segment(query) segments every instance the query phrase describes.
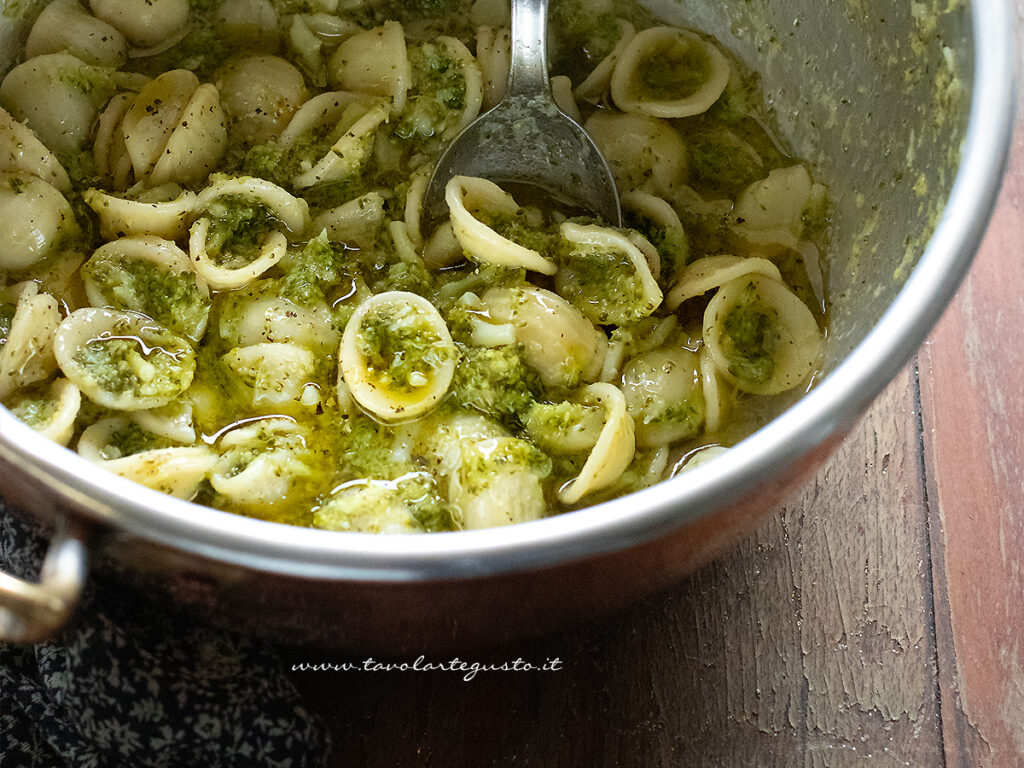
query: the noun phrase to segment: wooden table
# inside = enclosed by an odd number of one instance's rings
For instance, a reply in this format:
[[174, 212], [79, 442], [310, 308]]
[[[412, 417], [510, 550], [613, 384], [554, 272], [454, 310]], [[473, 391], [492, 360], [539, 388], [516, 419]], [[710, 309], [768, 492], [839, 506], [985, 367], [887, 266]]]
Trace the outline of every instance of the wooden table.
[[333, 731], [338, 766], [537, 766], [542, 768], [803, 766], [1024, 767], [1024, 237], [1024, 119], [1018, 125], [1010, 174], [978, 260], [954, 304], [914, 361], [897, 377], [813, 483], [733, 552], [678, 586], [616, 617], [543, 640], [464, 655], [467, 660], [488, 663], [561, 659], [559, 672], [482, 672], [469, 682], [450, 672], [297, 673], [295, 679]]

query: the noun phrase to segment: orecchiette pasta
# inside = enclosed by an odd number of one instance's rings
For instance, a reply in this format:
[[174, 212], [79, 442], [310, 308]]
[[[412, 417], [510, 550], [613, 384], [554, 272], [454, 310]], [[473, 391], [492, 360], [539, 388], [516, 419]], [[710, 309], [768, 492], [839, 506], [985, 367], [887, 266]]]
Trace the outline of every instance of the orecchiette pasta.
[[119, 67], [127, 61], [128, 47], [126, 38], [114, 27], [89, 13], [75, 0], [54, 0], [45, 6], [33, 25], [25, 45], [25, 53], [28, 58], [64, 51], [73, 55], [87, 64], [109, 67]]
[[589, 319], [598, 324], [625, 324], [647, 318], [662, 302], [662, 293], [652, 273], [647, 259], [635, 242], [628, 237], [606, 227], [577, 225], [568, 222], [561, 225], [560, 234], [570, 245], [556, 278], [556, 287], [561, 294], [567, 297]]
[[124, 417], [111, 417], [95, 423], [83, 432], [78, 444], [78, 453], [109, 471], [150, 488], [186, 500], [194, 498], [201, 482], [205, 480], [218, 461], [217, 454], [206, 446], [165, 446], [158, 437], [150, 435]]
[[165, 439], [176, 444], [188, 445], [196, 441], [196, 431], [193, 419], [193, 408], [191, 402], [179, 400], [165, 406], [130, 412], [129, 417], [142, 429], [159, 438]]
[[152, 185], [173, 181], [186, 183], [204, 180], [216, 166], [227, 146], [225, 119], [217, 89], [211, 84], [201, 84], [193, 73], [186, 70], [174, 70], [163, 74], [148, 83], [132, 101], [121, 121], [125, 146], [137, 180], [147, 178]]
[[555, 387], [576, 387], [582, 382], [595, 380], [600, 372], [607, 349], [607, 337], [581, 313], [561, 296], [543, 289], [531, 288], [493, 288], [485, 292], [482, 299], [490, 316], [498, 322], [512, 325], [515, 330], [515, 338], [522, 347], [524, 359], [540, 376], [545, 385]]
[[276, 185], [260, 179], [242, 177], [233, 179], [218, 178], [198, 196], [195, 209], [203, 214], [192, 226], [189, 239], [189, 252], [193, 268], [215, 290], [231, 290], [243, 287], [257, 278], [284, 258], [289, 239], [299, 239], [309, 227], [310, 219], [307, 204]]
[[510, 29], [481, 26], [477, 31], [476, 41], [477, 57], [482, 73], [483, 83], [482, 108], [488, 109], [496, 105], [505, 95], [511, 56]]
[[66, 172], [52, 152], [45, 146], [27, 126], [15, 120], [4, 110], [0, 108], [0, 171], [31, 174], [50, 184], [61, 192], [66, 193], [71, 190], [71, 183]]
[[683, 118], [705, 112], [721, 95], [729, 81], [730, 69], [728, 62], [715, 45], [687, 31], [668, 27], [656, 27], [642, 31], [630, 39], [616, 63], [610, 83], [612, 98], [622, 111], [662, 118]]
[[336, 353], [341, 340], [340, 332], [332, 325], [330, 311], [326, 305], [312, 304], [301, 306], [282, 296], [275, 280], [256, 281], [243, 289], [225, 295], [219, 305], [219, 322], [217, 328], [220, 338], [231, 347], [244, 347], [267, 343], [291, 343], [322, 353]]
[[96, 17], [103, 20], [123, 33], [132, 44], [145, 48], [155, 46], [180, 32], [188, 22], [189, 6], [187, 0], [90, 0], [89, 5]]
[[541, 480], [550, 470], [550, 460], [528, 442], [508, 437], [461, 441], [459, 462], [449, 479], [449, 499], [461, 510], [463, 526], [467, 529], [479, 529], [526, 522], [540, 518], [546, 509]]
[[512, 197], [492, 182], [482, 179], [456, 176], [446, 186], [446, 198], [450, 211], [453, 232], [465, 252], [477, 262], [515, 268], [520, 267], [551, 275], [555, 273], [556, 266], [536, 251], [523, 246], [504, 236], [497, 231], [505, 228], [519, 217], [521, 209]]
[[753, 257], [746, 258], [725, 254], [704, 257], [689, 264], [682, 272], [677, 283], [666, 299], [665, 306], [673, 311], [683, 302], [717, 288], [734, 279], [750, 274], [762, 275], [778, 281], [782, 280], [779, 270], [773, 263], [763, 258]]
[[228, 68], [217, 83], [223, 107], [228, 119], [228, 132], [233, 140], [249, 145], [265, 141], [281, 133], [304, 100], [306, 91], [302, 73], [287, 61], [277, 56], [251, 56], [237, 62]]
[[171, 330], [197, 342], [203, 337], [209, 312], [209, 290], [204, 280], [192, 271], [189, 256], [172, 242], [151, 236], [142, 236], [112, 241], [98, 248], [81, 270], [87, 297], [94, 306], [130, 310], [144, 314]]
[[342, 89], [384, 97], [389, 100], [392, 115], [401, 113], [404, 108], [411, 79], [411, 73], [403, 28], [398, 22], [388, 21], [381, 27], [356, 34], [343, 41], [332, 55], [329, 64], [329, 74], [332, 85]]
[[610, 166], [621, 191], [641, 189], [668, 199], [686, 181], [688, 169], [687, 149], [682, 137], [666, 122], [650, 116], [602, 112], [593, 113], [585, 124]]
[[635, 426], [637, 443], [643, 447], [657, 447], [697, 435], [705, 419], [705, 404], [697, 354], [680, 346], [666, 346], [634, 358], [622, 374], [622, 388], [628, 409]]
[[308, 188], [327, 182], [338, 181], [360, 171], [370, 157], [375, 131], [387, 120], [388, 110], [385, 104], [375, 101], [358, 101], [352, 103], [344, 112], [334, 131], [340, 134], [320, 161], [293, 179], [297, 188]]
[[145, 195], [146, 199], [133, 199], [109, 194], [98, 189], [88, 189], [83, 194], [83, 199], [98, 215], [101, 236], [111, 239], [135, 235], [149, 235], [172, 240], [182, 237], [188, 230], [196, 205], [196, 194], [171, 184], [169, 190], [179, 193], [171, 199], [165, 200], [153, 199], [153, 194]]
[[72, 153], [84, 145], [100, 109], [115, 89], [111, 69], [88, 65], [70, 53], [58, 52], [34, 57], [17, 66], [6, 75], [0, 85], [0, 104], [17, 119], [24, 122], [51, 151], [58, 153]]
[[0, 401], [16, 390], [46, 379], [56, 366], [54, 355], [54, 332], [60, 322], [60, 315], [57, 302], [50, 294], [39, 293], [36, 283], [29, 282], [20, 284], [11, 291], [14, 302], [0, 303], [0, 311], [7, 307], [9, 314], [0, 315], [4, 322], [0, 326]]
[[506, 95], [511, 55], [508, 0], [471, 0], [456, 14], [435, 15], [440, 4], [337, 0], [52, 0], [31, 22], [25, 50], [0, 87], [0, 406], [105, 470], [194, 503], [264, 519], [355, 535], [467, 530], [524, 523], [645, 488], [728, 449], [784, 399], [765, 397], [813, 383], [827, 309], [822, 266], [830, 221], [827, 191], [769, 128], [755, 73], [695, 30], [658, 26], [630, 0], [552, 5], [550, 86], [555, 106], [589, 129], [618, 181], [625, 224], [602, 221], [521, 186], [457, 175], [444, 190], [448, 216], [424, 218], [424, 196], [442, 153], [455, 135]]
[[0, 219], [6, 223], [0, 235], [0, 269], [17, 270], [28, 267], [46, 257], [68, 237], [77, 233], [78, 226], [70, 205], [63, 195], [52, 185], [33, 175], [7, 172], [0, 174]]
[[222, 0], [216, 6], [216, 21], [220, 24], [228, 43], [237, 46], [243, 46], [267, 50], [277, 50], [279, 35], [278, 25], [279, 21], [277, 12], [271, 0]]
[[450, 333], [443, 319], [431, 303], [422, 297], [406, 292], [395, 291], [378, 294], [361, 304], [347, 324], [342, 340], [340, 356], [342, 374], [356, 401], [372, 414], [388, 422], [420, 416], [435, 407], [446, 394], [455, 371], [456, 355]]
[[739, 389], [754, 394], [776, 394], [797, 386], [811, 374], [821, 350], [821, 335], [812, 313], [783, 283], [760, 275], [746, 275], [725, 283], [705, 309], [703, 335], [711, 356], [722, 376]]
[[305, 348], [291, 343], [276, 342], [233, 348], [225, 357], [226, 364], [237, 376], [240, 384], [249, 390], [252, 404], [259, 409], [289, 410], [296, 405], [301, 405], [305, 387], [313, 382], [315, 376], [316, 362], [312, 352]]
[[66, 378], [58, 378], [42, 389], [23, 389], [7, 402], [7, 406], [14, 415], [45, 436], [57, 443], [66, 446], [72, 437], [81, 402], [81, 396], [77, 387]]
[[384, 205], [386, 200], [379, 191], [371, 191], [365, 195], [323, 212], [312, 221], [311, 231], [326, 231], [328, 239], [352, 244], [361, 247], [366, 247], [374, 243], [379, 237], [385, 221]]
[[53, 341], [56, 360], [64, 374], [92, 401], [106, 408], [129, 411], [157, 407], [169, 403], [189, 388], [195, 371], [195, 355], [189, 343], [140, 313], [124, 310], [85, 308], [73, 312], [57, 328]]
[[627, 410], [625, 399], [621, 390], [610, 384], [599, 383], [589, 385], [582, 391], [581, 402], [586, 405], [591, 404], [599, 405], [605, 412], [604, 426], [579, 475], [558, 491], [559, 499], [566, 504], [575, 504], [588, 494], [605, 488], [617, 481], [633, 459], [635, 450], [634, 423]]
[[311, 473], [307, 457], [307, 435], [304, 429], [291, 420], [269, 418], [240, 426], [228, 432], [220, 440], [221, 457], [214, 464], [209, 479], [212, 486], [219, 494], [242, 506], [271, 508], [285, 503], [303, 480]]

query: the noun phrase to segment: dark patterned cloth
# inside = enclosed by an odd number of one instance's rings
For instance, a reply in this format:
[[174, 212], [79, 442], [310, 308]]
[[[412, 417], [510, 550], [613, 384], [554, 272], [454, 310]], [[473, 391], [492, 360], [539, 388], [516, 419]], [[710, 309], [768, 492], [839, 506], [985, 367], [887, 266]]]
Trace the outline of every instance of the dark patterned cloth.
[[[248, 768], [303, 768], [326, 765], [329, 739], [321, 723], [306, 710], [273, 648], [254, 640], [197, 623], [136, 598], [90, 583], [73, 623], [61, 640], [35, 646], [0, 645], [0, 768], [178, 768], [213, 768], [241, 766]], [[46, 543], [35, 529], [10, 515], [0, 504], [0, 569], [25, 579], [37, 576]]]

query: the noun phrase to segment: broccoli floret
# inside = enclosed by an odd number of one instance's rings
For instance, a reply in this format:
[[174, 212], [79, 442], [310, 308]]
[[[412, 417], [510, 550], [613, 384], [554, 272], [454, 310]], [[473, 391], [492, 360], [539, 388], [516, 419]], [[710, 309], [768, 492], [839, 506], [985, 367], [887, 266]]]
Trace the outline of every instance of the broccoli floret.
[[107, 303], [114, 307], [132, 310], [145, 314], [173, 331], [195, 338], [205, 324], [209, 311], [208, 303], [199, 290], [195, 274], [189, 271], [179, 272], [163, 269], [149, 260], [128, 258], [118, 259], [96, 254], [81, 269], [82, 275], [97, 287]]
[[366, 366], [391, 389], [407, 392], [415, 391], [429, 381], [431, 374], [441, 368], [452, 359], [455, 350], [438, 333], [430, 321], [416, 308], [403, 304], [388, 304], [365, 315], [359, 329], [358, 349], [366, 359]]
[[775, 369], [775, 348], [778, 342], [778, 333], [775, 327], [777, 319], [768, 314], [765, 307], [758, 301], [756, 287], [751, 285], [743, 302], [732, 308], [724, 319], [723, 350], [728, 361], [728, 369], [736, 378], [757, 383], [764, 383], [772, 377]]
[[524, 423], [525, 432], [533, 442], [546, 451], [553, 453], [562, 453], [588, 450], [595, 443], [603, 425], [604, 417], [602, 409], [569, 401], [556, 403], [538, 403], [533, 405], [527, 413]]
[[635, 267], [627, 255], [618, 251], [593, 248], [576, 248], [562, 260], [556, 279], [557, 291], [592, 322], [601, 325], [623, 325], [636, 322], [650, 315], [656, 307], [645, 298], [643, 289]]
[[262, 203], [240, 195], [225, 195], [215, 199], [207, 208], [206, 212], [211, 219], [206, 241], [207, 252], [222, 264], [232, 266], [248, 263], [258, 256], [268, 232], [281, 225], [272, 211]]
[[494, 481], [518, 472], [529, 472], [542, 480], [552, 473], [553, 462], [549, 456], [528, 441], [509, 437], [463, 442], [458, 475], [461, 493], [471, 495], [478, 495], [485, 492]]
[[281, 186], [288, 186], [297, 169], [290, 151], [273, 140], [263, 143], [254, 145], [247, 151], [243, 161], [241, 170], [244, 175], [265, 179]]
[[281, 265], [286, 273], [281, 283], [280, 295], [300, 306], [306, 307], [326, 301], [326, 288], [340, 282], [343, 275], [347, 271], [342, 247], [331, 243], [327, 238], [326, 231], [322, 231], [318, 236], [306, 244], [301, 250], [291, 253], [286, 261]]
[[314, 511], [313, 521], [316, 527], [333, 530], [391, 534], [427, 531], [449, 531], [458, 529], [456, 509], [441, 497], [432, 478], [420, 471], [400, 477], [393, 481], [370, 479], [355, 480], [344, 485]]
[[46, 426], [53, 417], [57, 410], [57, 404], [49, 395], [46, 386], [36, 386], [22, 391], [12, 400], [8, 401], [7, 405], [13, 415], [33, 428], [41, 428]]
[[431, 274], [421, 262], [400, 261], [389, 266], [385, 277], [374, 284], [373, 289], [374, 293], [380, 293], [390, 291], [402, 291], [411, 292], [426, 297], [430, 297], [433, 284], [433, 279]]
[[458, 124], [466, 103], [466, 84], [462, 63], [453, 57], [443, 44], [425, 43], [409, 49], [409, 60], [412, 72], [412, 87], [410, 97], [400, 119], [394, 127], [394, 134], [401, 140], [422, 142], [425, 149], [430, 141], [439, 139], [450, 129]]
[[739, 138], [729, 132], [720, 130], [694, 135], [689, 141], [691, 176], [698, 186], [726, 197], [733, 197], [741, 190], [764, 176], [764, 169], [761, 162]]
[[452, 386], [457, 401], [463, 406], [497, 418], [507, 424], [517, 425], [536, 399], [542, 388], [537, 374], [524, 363], [515, 347], [483, 348], [461, 346], [461, 354]]

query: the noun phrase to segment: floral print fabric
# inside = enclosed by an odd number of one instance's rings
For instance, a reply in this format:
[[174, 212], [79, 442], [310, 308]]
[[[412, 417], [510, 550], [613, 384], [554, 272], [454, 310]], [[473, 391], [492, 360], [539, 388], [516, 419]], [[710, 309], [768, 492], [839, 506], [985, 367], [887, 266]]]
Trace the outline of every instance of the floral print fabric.
[[[87, 588], [73, 623], [59, 640], [35, 646], [0, 645], [0, 768], [105, 768], [119, 766], [154, 768], [244, 766], [248, 768], [314, 768], [326, 764], [329, 739], [323, 726], [304, 706], [271, 645], [195, 622], [136, 597], [93, 582]], [[37, 573], [47, 544], [34, 527], [13, 516], [0, 504], [0, 569], [12, 575], [32, 579]]]

